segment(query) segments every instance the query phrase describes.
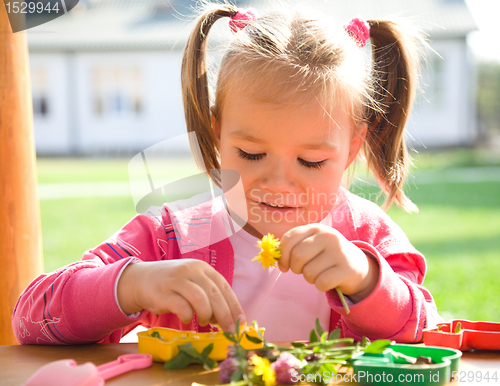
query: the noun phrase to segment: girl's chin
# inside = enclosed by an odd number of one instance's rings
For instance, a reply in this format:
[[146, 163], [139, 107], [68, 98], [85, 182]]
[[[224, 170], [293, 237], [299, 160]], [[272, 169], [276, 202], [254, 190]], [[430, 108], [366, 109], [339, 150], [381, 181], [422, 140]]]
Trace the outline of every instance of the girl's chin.
[[258, 223], [256, 224], [248, 223], [246, 227], [243, 228], [252, 235], [258, 238], [262, 238], [263, 235], [270, 233], [274, 235], [275, 237], [280, 238], [288, 231], [301, 224], [275, 224], [277, 223], [272, 224], [266, 223], [268, 224]]

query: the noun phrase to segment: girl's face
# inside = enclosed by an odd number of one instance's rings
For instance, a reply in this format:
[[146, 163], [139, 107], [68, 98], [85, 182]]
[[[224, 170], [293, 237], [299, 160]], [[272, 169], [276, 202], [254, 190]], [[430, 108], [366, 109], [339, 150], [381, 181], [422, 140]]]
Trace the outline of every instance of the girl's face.
[[333, 109], [327, 114], [319, 102], [313, 98], [309, 101], [302, 104], [295, 103], [290, 105], [263, 102], [248, 95], [228, 95], [219, 121], [213, 117], [212, 122], [216, 135], [220, 142], [221, 160], [221, 168], [235, 170], [240, 174], [244, 190], [248, 217], [245, 229], [256, 237], [269, 233], [281, 238], [285, 232], [297, 226], [320, 222], [331, 210], [335, 204], [343, 173], [355, 158], [362, 144], [366, 130], [355, 132], [355, 125], [349, 114], [341, 109]]

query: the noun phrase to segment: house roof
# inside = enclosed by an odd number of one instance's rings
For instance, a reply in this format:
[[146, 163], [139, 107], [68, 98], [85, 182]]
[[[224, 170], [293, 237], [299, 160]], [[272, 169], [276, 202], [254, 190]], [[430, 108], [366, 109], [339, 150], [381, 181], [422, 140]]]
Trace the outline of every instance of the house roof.
[[[168, 49], [181, 50], [190, 31], [193, 14], [192, 8], [197, 2], [190, 0], [82, 0], [66, 15], [27, 30], [29, 48], [31, 52], [72, 51], [163, 50]], [[431, 40], [458, 38], [463, 38], [471, 31], [477, 28], [471, 14], [463, 0], [285, 0], [286, 7], [317, 9], [343, 23], [356, 15], [367, 19], [393, 17], [399, 17], [407, 19], [427, 33]], [[267, 10], [277, 8], [276, 2], [260, 0], [235, 0], [236, 4], [241, 7], [254, 7], [262, 14]], [[226, 39], [231, 36], [228, 28], [221, 23], [216, 23], [210, 36], [216, 39]]]

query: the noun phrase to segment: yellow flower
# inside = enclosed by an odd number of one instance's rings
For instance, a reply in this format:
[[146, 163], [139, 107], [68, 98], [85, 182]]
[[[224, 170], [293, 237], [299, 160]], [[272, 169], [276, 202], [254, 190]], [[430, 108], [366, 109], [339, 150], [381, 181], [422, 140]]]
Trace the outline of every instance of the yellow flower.
[[257, 257], [251, 260], [253, 261], [257, 260], [261, 262], [263, 268], [270, 267], [274, 267], [281, 256], [281, 253], [279, 249], [279, 239], [273, 237], [275, 236], [269, 233], [266, 235], [264, 235], [261, 241], [258, 241], [258, 246], [262, 249]]
[[254, 365], [253, 371], [255, 375], [262, 377], [262, 381], [264, 382], [265, 386], [271, 386], [275, 385], [276, 380], [274, 371], [271, 367], [269, 360], [267, 358], [263, 358], [253, 354], [250, 358], [250, 363]]

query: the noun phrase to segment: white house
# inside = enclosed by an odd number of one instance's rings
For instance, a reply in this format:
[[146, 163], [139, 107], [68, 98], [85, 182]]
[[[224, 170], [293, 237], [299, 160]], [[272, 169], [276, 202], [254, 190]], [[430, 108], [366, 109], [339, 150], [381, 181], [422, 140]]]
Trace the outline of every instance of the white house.
[[[28, 30], [28, 39], [32, 80], [36, 149], [39, 154], [99, 154], [134, 153], [169, 138], [185, 133], [185, 128], [180, 89], [180, 70], [182, 51], [190, 29], [191, 6], [196, 2], [187, 0], [80, 0], [79, 4], [64, 16]], [[300, 2], [293, 0], [296, 4], [319, 9], [343, 23], [356, 15], [366, 19], [393, 16], [407, 18], [428, 33], [434, 52], [430, 52], [423, 78], [424, 92], [420, 94], [409, 125], [409, 133], [413, 139], [413, 146], [421, 147], [464, 145], [472, 143], [477, 135], [474, 95], [474, 70], [465, 36], [476, 28], [472, 17], [463, 0], [304, 0]], [[223, 48], [224, 41], [232, 37], [226, 21], [217, 22], [209, 39]], [[263, 12], [276, 2], [256, 0], [235, 2], [242, 7], [252, 6]], [[212, 55], [215, 63], [220, 54], [220, 50], [214, 49]], [[173, 146], [172, 151], [189, 149]]]

